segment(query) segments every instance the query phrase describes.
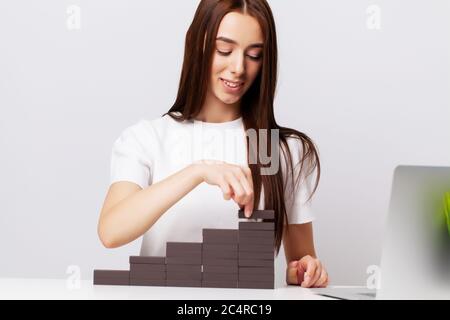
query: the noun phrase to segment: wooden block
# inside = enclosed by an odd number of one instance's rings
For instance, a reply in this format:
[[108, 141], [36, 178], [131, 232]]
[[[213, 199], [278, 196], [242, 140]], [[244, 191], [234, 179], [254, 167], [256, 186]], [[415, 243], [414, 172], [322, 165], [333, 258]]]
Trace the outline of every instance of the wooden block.
[[210, 265], [203, 265], [203, 272], [206, 273], [233, 273], [237, 274], [238, 272], [238, 268], [237, 263], [236, 265], [230, 266]]
[[275, 226], [274, 222], [241, 222], [243, 221], [239, 222], [239, 230], [275, 230]]
[[129, 285], [129, 271], [125, 270], [94, 270], [93, 284], [96, 285]]
[[238, 230], [220, 229], [203, 229], [203, 243], [208, 244], [238, 244], [239, 239], [238, 234]]
[[239, 246], [239, 251], [248, 252], [270, 252], [274, 253], [274, 244], [270, 243], [271, 244], [250, 244], [240, 243]]
[[143, 271], [145, 272], [140, 271], [136, 271], [130, 270], [130, 278], [138, 279], [155, 280], [165, 280], [166, 278], [166, 271], [157, 272], [153, 272]]
[[237, 266], [238, 264], [238, 259], [228, 259], [210, 258], [204, 258], [202, 262], [203, 266], [207, 265], [226, 266]]
[[167, 272], [175, 273], [190, 272], [202, 272], [202, 266], [200, 265], [182, 265], [173, 264], [169, 265], [166, 265], [166, 268]]
[[244, 237], [259, 237], [275, 239], [275, 235], [274, 231], [268, 230], [239, 230], [239, 238]]
[[197, 252], [202, 250], [202, 243], [192, 242], [167, 242], [166, 245], [166, 254], [167, 254], [173, 251], [176, 252], [182, 251]]
[[129, 271], [127, 270], [94, 270], [94, 279], [97, 278], [117, 279], [129, 279]]
[[166, 286], [166, 280], [146, 279], [138, 279], [130, 278], [130, 285], [133, 286]]
[[202, 282], [202, 287], [217, 288], [238, 288], [238, 282], [236, 281], [228, 281], [224, 280], [220, 281], [205, 280], [203, 281]]
[[203, 246], [203, 252], [206, 251], [237, 251], [238, 249], [238, 244], [216, 244], [204, 243]]
[[165, 272], [166, 270], [166, 265], [146, 264], [130, 264], [130, 273], [137, 274], [141, 274], [157, 272]]
[[274, 266], [270, 266], [272, 267], [240, 267], [238, 268], [239, 274], [246, 275], [262, 274], [269, 275], [274, 275]]
[[202, 264], [202, 260], [201, 256], [199, 257], [167, 257], [166, 259], [167, 265], [171, 264], [184, 265], [200, 265]]
[[202, 251], [184, 251], [168, 250], [167, 252], [167, 256], [166, 260], [167, 262], [167, 258], [192, 258], [201, 259], [202, 253]]
[[206, 236], [205, 236], [203, 238], [204, 243], [207, 244], [236, 244], [236, 246], [239, 242], [239, 238], [236, 236], [235, 238], [227, 237]]
[[205, 273], [205, 271], [202, 275], [202, 280], [215, 281], [224, 281], [222, 280], [231, 281], [238, 281], [238, 274], [236, 273]]
[[241, 219], [259, 219], [274, 220], [275, 218], [275, 214], [274, 210], [254, 210], [250, 218], [246, 218], [244, 214], [244, 210], [240, 209], [238, 213], [238, 217]]
[[266, 237], [254, 237], [243, 236], [239, 237], [239, 245], [244, 244], [251, 244], [262, 245], [266, 244], [270, 245], [274, 245], [274, 238]]
[[274, 274], [239, 274], [238, 276], [238, 280], [241, 281], [249, 281], [254, 282], [252, 281], [259, 282], [265, 282], [274, 281]]
[[267, 260], [245, 259], [241, 259], [239, 260], [238, 261], [238, 266], [244, 266], [257, 267], [255, 266], [264, 267], [270, 267], [274, 266], [274, 261], [272, 260]]
[[202, 278], [202, 272], [168, 272], [167, 275], [167, 280], [201, 280]]
[[247, 259], [266, 260], [274, 260], [274, 253], [272, 252], [251, 252], [239, 251], [238, 259]]
[[165, 264], [165, 257], [157, 256], [159, 257], [153, 256], [130, 256], [129, 260], [130, 264]]
[[238, 259], [238, 251], [213, 251], [203, 250], [202, 255], [202, 259], [209, 258], [232, 259]]
[[113, 278], [100, 278], [96, 277], [98, 278], [94, 278], [93, 283], [95, 285], [129, 285], [129, 279]]
[[209, 236], [228, 237], [237, 237], [238, 231], [239, 230], [233, 229], [212, 229], [207, 228], [203, 229], [203, 236]]
[[166, 284], [167, 286], [182, 287], [201, 287], [201, 280], [166, 280]]

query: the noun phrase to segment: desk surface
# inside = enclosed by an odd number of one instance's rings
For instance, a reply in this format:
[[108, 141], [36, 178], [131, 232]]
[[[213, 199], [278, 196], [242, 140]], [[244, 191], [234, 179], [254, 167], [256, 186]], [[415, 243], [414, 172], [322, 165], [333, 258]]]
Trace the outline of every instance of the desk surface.
[[331, 300], [329, 298], [314, 294], [313, 290], [294, 286], [287, 286], [274, 289], [245, 289], [203, 288], [167, 287], [111, 286], [105, 286], [93, 285], [91, 280], [81, 280], [79, 289], [73, 288], [73, 290], [66, 280], [60, 279], [33, 279], [11, 278], [0, 278], [0, 299], [55, 299], [59, 300], [72, 299], [92, 299], [96, 300], [109, 299], [133, 299], [140, 300], [145, 299], [168, 300], [253, 300]]

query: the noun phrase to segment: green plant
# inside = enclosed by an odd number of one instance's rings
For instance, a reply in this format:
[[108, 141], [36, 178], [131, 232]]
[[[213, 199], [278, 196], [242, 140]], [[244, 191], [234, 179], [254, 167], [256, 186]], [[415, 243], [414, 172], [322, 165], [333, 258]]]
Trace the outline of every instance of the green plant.
[[447, 229], [450, 237], [450, 192], [446, 192], [444, 196], [443, 203], [443, 207], [444, 219], [447, 226]]

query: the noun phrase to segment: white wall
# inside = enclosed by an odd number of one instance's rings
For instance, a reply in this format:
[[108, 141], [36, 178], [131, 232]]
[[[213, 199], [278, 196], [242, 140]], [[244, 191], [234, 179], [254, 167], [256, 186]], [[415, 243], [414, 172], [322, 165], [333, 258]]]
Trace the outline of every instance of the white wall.
[[[173, 2], [106, 0], [87, 1], [23, 0], [0, 2], [0, 181], [0, 277], [65, 277], [68, 265], [80, 265], [83, 279], [92, 277], [93, 268], [126, 268], [128, 255], [139, 253], [140, 240], [117, 250], [104, 249], [97, 238], [96, 227], [99, 212], [108, 186], [110, 153], [113, 142], [124, 128], [143, 118], [156, 118], [168, 110], [175, 98], [181, 68], [185, 33], [199, 1], [178, 0]], [[315, 223], [316, 243], [319, 255], [329, 269], [333, 284], [365, 284], [367, 266], [379, 263], [383, 223], [386, 216], [393, 169], [398, 164], [446, 165], [450, 163], [448, 144], [450, 140], [450, 64], [449, 60], [450, 6], [449, 1], [371, 0], [342, 0], [272, 1], [271, 5], [277, 22], [280, 54], [280, 74], [276, 105], [277, 121], [283, 125], [293, 127], [310, 135], [319, 147], [322, 163], [322, 180], [313, 204], [319, 220]], [[71, 31], [66, 27], [67, 7], [72, 4], [81, 7], [81, 29]], [[381, 30], [372, 30], [367, 27], [367, 7], [376, 4], [381, 10]]]

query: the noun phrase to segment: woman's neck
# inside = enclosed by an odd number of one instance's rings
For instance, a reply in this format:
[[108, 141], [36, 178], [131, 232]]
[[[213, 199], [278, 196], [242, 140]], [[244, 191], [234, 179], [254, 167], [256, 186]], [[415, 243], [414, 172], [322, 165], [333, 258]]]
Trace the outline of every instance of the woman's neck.
[[204, 104], [201, 109], [200, 113], [194, 119], [205, 122], [216, 123], [227, 122], [232, 121], [237, 119], [241, 116], [240, 109], [240, 100], [236, 103], [231, 105], [226, 104], [214, 97], [214, 99], [207, 97]]

